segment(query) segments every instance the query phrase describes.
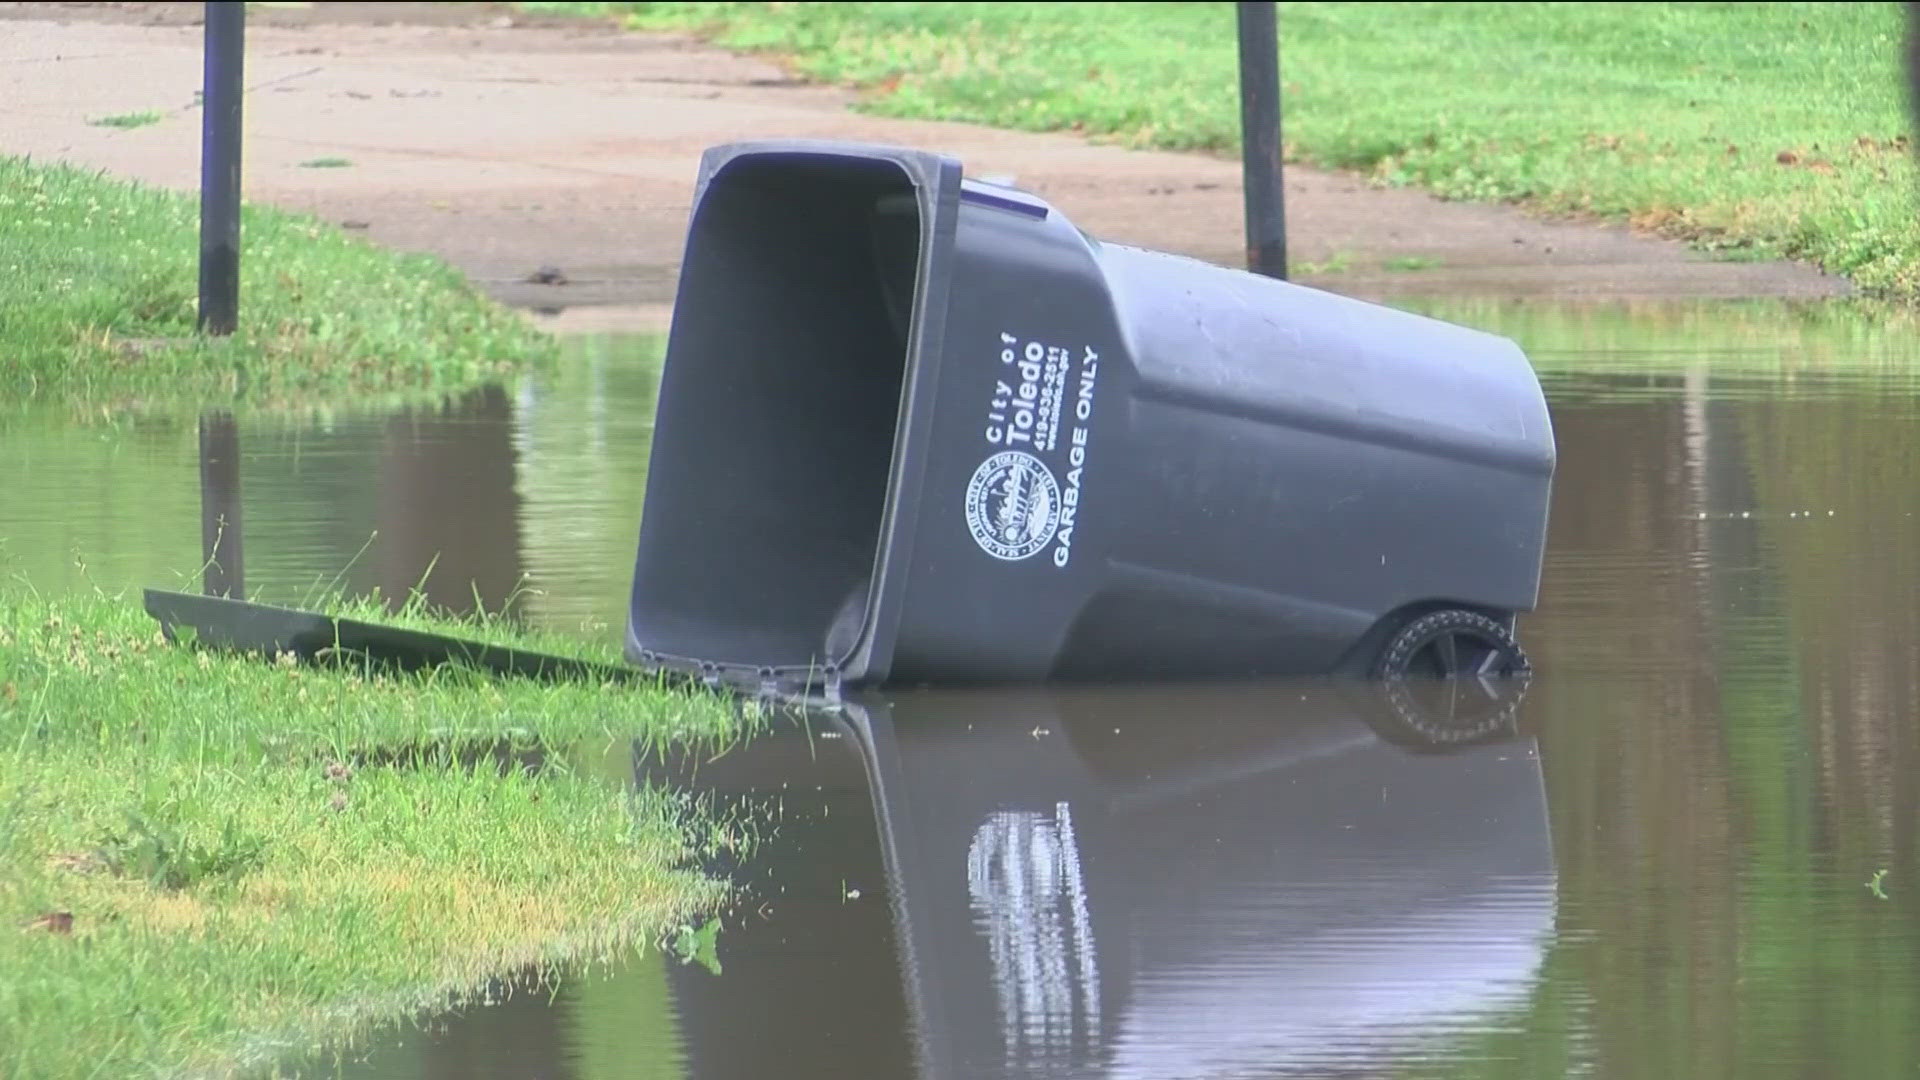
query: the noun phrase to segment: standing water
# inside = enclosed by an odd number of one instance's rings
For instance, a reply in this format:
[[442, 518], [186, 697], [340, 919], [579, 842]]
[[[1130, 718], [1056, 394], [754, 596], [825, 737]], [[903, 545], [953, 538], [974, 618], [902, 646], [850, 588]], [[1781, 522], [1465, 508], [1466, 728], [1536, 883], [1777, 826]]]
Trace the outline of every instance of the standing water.
[[[1519, 628], [1538, 672], [1511, 733], [1469, 745], [1427, 746], [1397, 734], [1364, 704], [1306, 688], [1204, 694], [906, 695], [870, 698], [800, 735], [773, 736], [688, 778], [622, 764], [637, 780], [695, 782], [773, 824], [737, 875], [752, 898], [729, 914], [707, 965], [664, 955], [451, 1015], [317, 1071], [351, 1077], [892, 1077], [1278, 1075], [1905, 1076], [1920, 1056], [1920, 370], [1909, 339], [1825, 307], [1705, 304], [1559, 308], [1499, 304], [1433, 313], [1516, 337], [1542, 371], [1560, 451], [1541, 605]], [[623, 616], [642, 496], [658, 341], [582, 341], [559, 373], [432, 410], [240, 426], [243, 523], [248, 591], [292, 603], [333, 583], [396, 594], [419, 582], [445, 606], [502, 605], [543, 626], [615, 634]], [[193, 420], [114, 426], [41, 416], [0, 427], [14, 478], [0, 512], [1, 559], [45, 589], [75, 584], [192, 586], [200, 550], [198, 444]]]

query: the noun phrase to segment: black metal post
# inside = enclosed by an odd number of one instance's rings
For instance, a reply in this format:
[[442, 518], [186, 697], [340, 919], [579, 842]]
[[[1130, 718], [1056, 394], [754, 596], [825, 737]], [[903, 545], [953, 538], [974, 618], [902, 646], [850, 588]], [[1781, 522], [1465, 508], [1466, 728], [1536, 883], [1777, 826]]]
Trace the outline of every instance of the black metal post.
[[244, 598], [244, 571], [242, 535], [239, 436], [234, 418], [228, 413], [211, 413], [201, 416], [199, 430], [200, 472], [204, 574], [203, 591], [210, 596]]
[[1906, 23], [1903, 47], [1903, 62], [1906, 84], [1910, 141], [1913, 153], [1920, 154], [1920, 2], [1909, 1], [1905, 6]]
[[1284, 280], [1287, 276], [1281, 156], [1281, 92], [1279, 75], [1276, 3], [1270, 2], [1238, 2], [1237, 9], [1243, 148], [1243, 174], [1248, 270]]
[[237, 324], [239, 287], [241, 143], [245, 3], [210, 0], [204, 4], [203, 124], [198, 328], [213, 335], [232, 334]]

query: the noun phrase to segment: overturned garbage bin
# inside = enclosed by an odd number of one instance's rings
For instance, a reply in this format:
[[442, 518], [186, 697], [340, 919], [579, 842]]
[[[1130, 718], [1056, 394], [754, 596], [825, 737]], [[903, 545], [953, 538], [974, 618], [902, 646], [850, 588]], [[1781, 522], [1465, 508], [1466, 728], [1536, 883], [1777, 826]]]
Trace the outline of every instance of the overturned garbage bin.
[[664, 363], [625, 642], [630, 662], [719, 682], [788, 691], [861, 685], [1238, 678], [1337, 672], [1496, 675], [1525, 670], [1513, 620], [1536, 603], [1555, 450], [1545, 398], [1523, 351], [1502, 337], [1264, 277], [1093, 239], [1034, 194], [964, 178], [954, 158], [895, 147], [798, 141], [726, 144], [703, 156]]

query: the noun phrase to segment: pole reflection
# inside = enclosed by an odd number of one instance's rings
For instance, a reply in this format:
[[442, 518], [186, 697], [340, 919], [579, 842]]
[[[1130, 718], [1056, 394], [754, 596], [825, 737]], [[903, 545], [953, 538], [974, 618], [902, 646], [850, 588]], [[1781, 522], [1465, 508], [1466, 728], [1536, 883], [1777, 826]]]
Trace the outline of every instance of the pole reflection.
[[245, 598], [241, 501], [239, 429], [233, 416], [225, 412], [209, 412], [199, 417], [199, 474], [200, 480], [203, 569], [203, 590], [206, 595], [227, 598]]

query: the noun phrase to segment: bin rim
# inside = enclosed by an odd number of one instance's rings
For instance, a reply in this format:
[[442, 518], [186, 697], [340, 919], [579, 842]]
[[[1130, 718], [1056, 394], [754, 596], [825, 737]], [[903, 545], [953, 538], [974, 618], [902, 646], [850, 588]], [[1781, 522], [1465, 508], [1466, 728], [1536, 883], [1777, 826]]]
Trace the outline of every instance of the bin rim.
[[[884, 683], [891, 669], [909, 565], [916, 539], [922, 483], [931, 451], [924, 433], [933, 422], [963, 181], [962, 161], [949, 154], [887, 144], [798, 138], [740, 140], [711, 146], [701, 156], [689, 220], [698, 218], [711, 185], [728, 169], [749, 160], [812, 159], [824, 162], [864, 161], [897, 167], [914, 190], [920, 235], [906, 348], [900, 358], [903, 374], [889, 470], [863, 618], [858, 637], [845, 657], [828, 657], [812, 665], [779, 667], [678, 656], [648, 648], [637, 639], [630, 611], [626, 638], [629, 659], [645, 666], [683, 671], [711, 685], [731, 685], [768, 693], [838, 701], [842, 684]], [[674, 330], [670, 325], [667, 349], [671, 357]], [[688, 246], [694, 242], [695, 230], [688, 229]]]

